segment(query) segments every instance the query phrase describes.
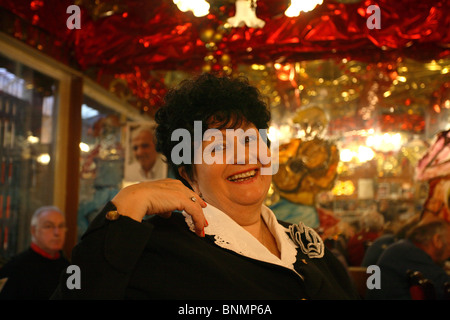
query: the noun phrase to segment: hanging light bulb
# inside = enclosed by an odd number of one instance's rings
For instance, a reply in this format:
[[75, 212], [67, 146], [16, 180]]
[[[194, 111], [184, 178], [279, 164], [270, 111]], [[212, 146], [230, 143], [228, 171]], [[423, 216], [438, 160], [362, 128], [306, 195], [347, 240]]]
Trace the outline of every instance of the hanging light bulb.
[[323, 0], [292, 0], [290, 5], [285, 12], [285, 15], [289, 17], [295, 17], [299, 15], [301, 11], [305, 12], [312, 11], [317, 5], [321, 5], [323, 2]]
[[203, 0], [173, 0], [174, 4], [176, 4], [179, 10], [183, 12], [192, 11], [195, 16], [197, 17], [201, 17], [207, 15], [209, 12], [210, 4], [207, 2]]

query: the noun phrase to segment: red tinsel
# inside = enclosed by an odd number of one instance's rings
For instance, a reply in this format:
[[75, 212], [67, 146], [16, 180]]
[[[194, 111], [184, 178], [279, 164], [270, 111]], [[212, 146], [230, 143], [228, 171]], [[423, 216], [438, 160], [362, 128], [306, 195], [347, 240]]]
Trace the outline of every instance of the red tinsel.
[[[234, 61], [266, 62], [281, 59], [294, 60], [316, 59], [339, 55], [352, 59], [375, 60], [399, 54], [425, 59], [442, 57], [449, 54], [450, 32], [450, 2], [431, 0], [424, 1], [402, 0], [368, 0], [347, 4], [327, 0], [312, 12], [302, 13], [297, 18], [290, 18], [283, 15], [290, 1], [260, 0], [257, 4], [257, 16], [266, 22], [263, 29], [235, 28], [221, 39]], [[226, 18], [234, 14], [234, 4], [229, 1], [211, 1], [211, 14], [205, 17], [198, 18], [189, 13], [180, 12], [172, 1], [164, 0], [143, 1], [115, 0], [98, 2], [107, 6], [104, 12], [83, 5], [90, 1], [78, 1], [82, 10], [81, 29], [68, 30], [66, 26], [68, 15], [66, 8], [75, 2], [66, 0], [41, 0], [37, 1], [1, 0], [0, 6], [48, 32], [67, 45], [73, 45], [75, 58], [81, 68], [107, 69], [113, 67], [116, 72], [126, 72], [136, 67], [154, 69], [190, 69], [201, 66], [207, 50], [199, 38], [202, 30], [209, 26], [215, 27], [224, 23]], [[365, 11], [371, 5], [379, 5], [381, 16], [381, 29], [368, 29], [366, 23], [370, 14]], [[113, 15], [101, 15], [109, 8], [113, 8]], [[214, 3], [225, 3], [215, 10]]]
[[[0, 29], [59, 60], [81, 70], [106, 87], [110, 86], [109, 80], [120, 78], [128, 81], [129, 90], [148, 105], [148, 90], [136, 89], [142, 81], [149, 83], [158, 82], [158, 79], [151, 79], [151, 73], [156, 70], [183, 70], [189, 72], [199, 72], [205, 65], [205, 57], [209, 56], [218, 61], [208, 66], [213, 70], [219, 70], [225, 56], [230, 68], [242, 63], [290, 62], [315, 59], [342, 58], [372, 62], [394, 61], [399, 57], [408, 57], [420, 60], [438, 59], [450, 55], [450, 0], [363, 0], [359, 1], [327, 0], [311, 12], [301, 13], [299, 17], [290, 18], [284, 15], [290, 0], [257, 0], [256, 16], [266, 22], [264, 28], [256, 29], [245, 27], [224, 29], [225, 20], [235, 14], [234, 1], [211, 0], [210, 14], [199, 18], [188, 12], [182, 13], [171, 0], [140, 1], [136, 0], [32, 0], [0, 0]], [[68, 30], [66, 23], [71, 13], [67, 13], [67, 7], [75, 3], [81, 10], [81, 29]], [[372, 13], [366, 9], [373, 4], [380, 8], [380, 29], [369, 29], [366, 23]], [[205, 40], [208, 30], [218, 33], [219, 37]], [[150, 77], [140, 79], [135, 70]], [[150, 109], [159, 103], [150, 101]]]

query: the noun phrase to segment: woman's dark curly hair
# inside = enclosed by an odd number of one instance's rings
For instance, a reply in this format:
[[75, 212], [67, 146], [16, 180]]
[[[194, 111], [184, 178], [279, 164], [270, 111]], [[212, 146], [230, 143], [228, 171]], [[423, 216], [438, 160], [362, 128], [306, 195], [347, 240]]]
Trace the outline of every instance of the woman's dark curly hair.
[[171, 140], [172, 132], [179, 128], [187, 129], [192, 137], [194, 137], [194, 121], [202, 121], [202, 136], [207, 129], [212, 127], [220, 129], [227, 128], [238, 128], [243, 122], [250, 122], [258, 129], [268, 129], [271, 115], [267, 105], [257, 88], [249, 84], [248, 78], [243, 77], [231, 78], [205, 73], [193, 79], [182, 81], [179, 86], [169, 90], [165, 97], [165, 104], [156, 112], [155, 119], [158, 125], [156, 129], [156, 150], [164, 155], [177, 178], [187, 184], [178, 173], [179, 166], [185, 166], [186, 173], [192, 178], [193, 148], [193, 138], [191, 144], [191, 152], [192, 158], [190, 163], [174, 164], [171, 158], [172, 149], [180, 142]]

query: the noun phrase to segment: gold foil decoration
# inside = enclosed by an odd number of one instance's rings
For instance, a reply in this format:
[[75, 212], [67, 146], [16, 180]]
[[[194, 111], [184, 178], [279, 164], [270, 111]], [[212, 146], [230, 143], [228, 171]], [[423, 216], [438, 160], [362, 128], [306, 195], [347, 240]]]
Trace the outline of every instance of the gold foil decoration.
[[279, 155], [280, 166], [278, 172], [273, 178], [273, 183], [280, 196], [292, 202], [307, 205], [313, 205], [318, 192], [331, 188], [337, 175], [336, 171], [339, 160], [339, 153], [337, 148], [334, 144], [316, 137], [311, 140], [294, 139], [287, 144], [280, 146]]

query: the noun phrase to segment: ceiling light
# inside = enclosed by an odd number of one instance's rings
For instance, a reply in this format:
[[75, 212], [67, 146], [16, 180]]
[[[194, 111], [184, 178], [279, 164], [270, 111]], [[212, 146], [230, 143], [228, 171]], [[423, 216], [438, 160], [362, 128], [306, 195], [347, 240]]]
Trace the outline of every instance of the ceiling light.
[[299, 15], [301, 11], [305, 12], [312, 11], [317, 5], [321, 5], [323, 2], [323, 0], [311, 0], [307, 1], [303, 0], [292, 0], [290, 5], [285, 12], [285, 15], [289, 17], [295, 17]]
[[203, 0], [173, 0], [174, 4], [176, 4], [179, 10], [183, 12], [192, 11], [194, 15], [194, 16], [199, 17], [206, 16], [209, 12], [210, 4], [207, 2]]

